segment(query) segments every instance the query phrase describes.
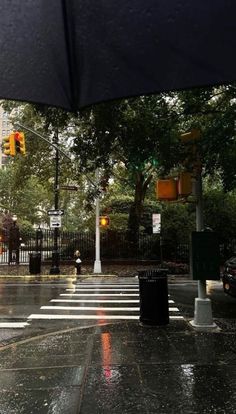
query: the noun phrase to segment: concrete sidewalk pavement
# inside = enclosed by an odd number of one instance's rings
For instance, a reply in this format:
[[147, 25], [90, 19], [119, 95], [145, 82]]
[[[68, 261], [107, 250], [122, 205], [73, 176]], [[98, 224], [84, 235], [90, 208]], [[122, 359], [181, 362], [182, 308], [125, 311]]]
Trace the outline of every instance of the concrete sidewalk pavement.
[[184, 319], [180, 321], [172, 321], [164, 327], [144, 327], [139, 325], [138, 321], [112, 323], [80, 328], [76, 327], [20, 341], [0, 349], [0, 414], [7, 414], [109, 414], [141, 413], [156, 414], [193, 414], [219, 414], [236, 412], [236, 395], [234, 389], [236, 374], [235, 364], [236, 359], [234, 334], [223, 330], [219, 332], [203, 333], [194, 331]]

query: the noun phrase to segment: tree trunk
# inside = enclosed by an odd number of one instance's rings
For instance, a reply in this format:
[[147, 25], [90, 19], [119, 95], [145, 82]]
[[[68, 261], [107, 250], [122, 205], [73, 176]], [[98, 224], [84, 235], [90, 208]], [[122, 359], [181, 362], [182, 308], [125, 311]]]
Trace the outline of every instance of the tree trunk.
[[146, 194], [147, 189], [150, 182], [152, 178], [152, 175], [150, 175], [145, 179], [143, 172], [137, 171], [136, 174], [134, 201], [131, 206], [129, 214], [127, 234], [127, 239], [130, 243], [130, 248], [133, 256], [138, 257], [138, 252], [139, 230], [140, 224], [143, 211], [143, 205]]

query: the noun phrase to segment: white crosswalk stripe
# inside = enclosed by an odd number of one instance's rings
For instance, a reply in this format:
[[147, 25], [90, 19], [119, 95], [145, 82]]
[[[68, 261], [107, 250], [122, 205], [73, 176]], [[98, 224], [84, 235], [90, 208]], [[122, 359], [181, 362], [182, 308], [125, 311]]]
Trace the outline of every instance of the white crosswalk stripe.
[[0, 322], [0, 328], [16, 329], [20, 329], [24, 328], [29, 325], [27, 322], [14, 322], [8, 321], [6, 322]]
[[[61, 293], [59, 298], [51, 299], [50, 304], [41, 306], [39, 314], [31, 314], [28, 318], [29, 321], [34, 320], [93, 320], [99, 321], [120, 320], [139, 320], [140, 313], [139, 300], [139, 287], [138, 283], [104, 283], [101, 280], [101, 283], [91, 283], [79, 282], [73, 287], [66, 288], [66, 291], [71, 293]], [[169, 318], [175, 320], [183, 320], [183, 316], [181, 316], [177, 307], [173, 306], [174, 302], [172, 299], [169, 299]]]
[[[53, 299], [49, 302], [55, 302], [74, 303], [127, 303], [135, 303], [139, 304], [139, 300], [126, 300], [128, 299], [122, 300], [117, 300], [113, 299], [111, 300], [107, 299], [103, 300], [102, 299], [98, 300], [94, 299], [57, 299]], [[168, 303], [174, 303], [174, 301], [170, 299], [169, 298]]]
[[[112, 288], [98, 288], [94, 289], [90, 288], [83, 288], [83, 291], [86, 292], [94, 292], [94, 290], [99, 289], [99, 292], [103, 293], [104, 292], [108, 292], [112, 291]], [[130, 289], [125, 288], [121, 289], [119, 288], [114, 289], [118, 292], [139, 292], [139, 289], [135, 289], [129, 288]], [[71, 292], [81, 291], [81, 288], [77, 289], [78, 288], [72, 289], [74, 288], [69, 288], [65, 290], [68, 291], [73, 291]]]
[[135, 297], [139, 297], [139, 294], [130, 293], [124, 293], [120, 292], [116, 293], [104, 293], [100, 292], [102, 293], [75, 293], [61, 294], [60, 296], [79, 296], [87, 296], [85, 297], [94, 296], [92, 297], [97, 296], [95, 297], [102, 296], [102, 297], [107, 296], [111, 297], [114, 296], [122, 296]]

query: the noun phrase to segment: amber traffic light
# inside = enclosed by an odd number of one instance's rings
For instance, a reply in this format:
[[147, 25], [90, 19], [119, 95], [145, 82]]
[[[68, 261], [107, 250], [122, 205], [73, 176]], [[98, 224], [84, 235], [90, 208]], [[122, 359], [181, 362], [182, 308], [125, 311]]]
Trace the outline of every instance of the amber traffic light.
[[100, 216], [99, 219], [99, 226], [103, 227], [107, 227], [110, 223], [110, 220], [108, 216]]
[[20, 155], [25, 155], [26, 151], [25, 144], [25, 136], [23, 132], [19, 132], [17, 130], [14, 134], [15, 144], [15, 148], [16, 152], [22, 154]]
[[13, 158], [16, 154], [15, 144], [14, 133], [11, 133], [10, 135], [3, 138], [4, 143], [3, 145], [4, 151], [3, 151], [5, 155], [9, 156], [13, 156]]

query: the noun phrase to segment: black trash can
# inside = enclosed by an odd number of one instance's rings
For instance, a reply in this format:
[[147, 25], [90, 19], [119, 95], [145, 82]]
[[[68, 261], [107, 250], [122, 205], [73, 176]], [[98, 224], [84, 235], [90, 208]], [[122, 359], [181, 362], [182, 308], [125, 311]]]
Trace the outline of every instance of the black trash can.
[[145, 325], [165, 325], [169, 323], [169, 315], [168, 296], [167, 269], [155, 269], [157, 270], [138, 271], [139, 281], [140, 309], [140, 322]]
[[40, 274], [41, 272], [41, 253], [35, 252], [31, 253], [29, 253], [29, 270], [30, 274]]

